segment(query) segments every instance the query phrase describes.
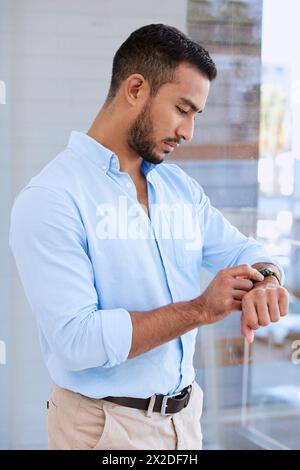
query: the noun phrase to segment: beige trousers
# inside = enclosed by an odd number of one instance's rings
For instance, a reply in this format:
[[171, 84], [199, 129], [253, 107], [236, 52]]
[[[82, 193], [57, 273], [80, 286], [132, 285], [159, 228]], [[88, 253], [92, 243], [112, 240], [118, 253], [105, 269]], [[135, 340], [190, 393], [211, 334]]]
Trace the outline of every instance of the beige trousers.
[[61, 449], [68, 450], [133, 450], [200, 450], [202, 446], [202, 436], [200, 422], [202, 410], [203, 393], [198, 384], [194, 382], [189, 404], [186, 408], [175, 414], [164, 416], [157, 412], [149, 412], [145, 411], [122, 406], [100, 399], [93, 399], [53, 385], [49, 401], [48, 418], [48, 450]]

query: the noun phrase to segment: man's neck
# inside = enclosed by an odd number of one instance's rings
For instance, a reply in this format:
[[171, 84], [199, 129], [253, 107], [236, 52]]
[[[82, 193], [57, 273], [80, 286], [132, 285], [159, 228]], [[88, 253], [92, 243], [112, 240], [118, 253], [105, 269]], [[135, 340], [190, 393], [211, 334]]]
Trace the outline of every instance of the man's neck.
[[94, 122], [88, 131], [87, 135], [116, 154], [119, 160], [120, 166], [120, 171], [128, 173], [134, 180], [142, 177], [141, 168], [143, 160], [128, 146], [127, 139], [127, 129], [124, 128], [111, 120], [107, 114], [107, 111], [102, 109], [96, 118]]

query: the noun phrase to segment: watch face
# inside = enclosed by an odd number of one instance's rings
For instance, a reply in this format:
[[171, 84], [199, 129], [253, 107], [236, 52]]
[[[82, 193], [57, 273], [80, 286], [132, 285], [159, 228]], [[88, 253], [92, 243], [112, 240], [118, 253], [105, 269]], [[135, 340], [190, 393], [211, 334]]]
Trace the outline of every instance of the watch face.
[[269, 276], [273, 274], [273, 271], [269, 268], [265, 268], [261, 270], [258, 271], [265, 277]]
[[280, 284], [280, 279], [276, 273], [270, 268], [264, 268], [258, 271], [265, 277], [272, 276], [274, 276], [276, 278], [280, 286], [281, 282]]

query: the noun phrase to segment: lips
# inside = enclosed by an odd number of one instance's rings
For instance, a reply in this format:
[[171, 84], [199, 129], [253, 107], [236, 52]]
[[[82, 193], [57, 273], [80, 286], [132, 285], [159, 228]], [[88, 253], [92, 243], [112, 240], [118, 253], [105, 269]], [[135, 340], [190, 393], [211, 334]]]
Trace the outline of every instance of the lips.
[[178, 144], [169, 142], [164, 142], [164, 144], [167, 148], [168, 146], [168, 149], [172, 151], [173, 150], [178, 146]]

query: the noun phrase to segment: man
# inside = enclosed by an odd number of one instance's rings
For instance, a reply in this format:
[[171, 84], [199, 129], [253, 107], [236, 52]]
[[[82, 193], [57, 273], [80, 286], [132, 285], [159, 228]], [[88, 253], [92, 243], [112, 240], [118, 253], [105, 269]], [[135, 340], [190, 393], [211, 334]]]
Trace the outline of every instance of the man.
[[[132, 33], [115, 54], [110, 89], [105, 103], [87, 134], [73, 131], [67, 148], [34, 177], [17, 198], [12, 213], [10, 243], [27, 296], [37, 319], [44, 358], [54, 384], [48, 410], [49, 449], [200, 449], [202, 439], [200, 421], [202, 410], [202, 391], [194, 380], [193, 357], [197, 328], [223, 319], [233, 311], [241, 311], [242, 333], [249, 341], [253, 341], [253, 330], [278, 320], [288, 312], [288, 293], [280, 284], [281, 270], [254, 239], [247, 238], [225, 220], [211, 205], [199, 184], [175, 165], [161, 163], [182, 141], [192, 140], [195, 117], [204, 110], [211, 82], [216, 77], [216, 68], [207, 51], [173, 27], [157, 24], [143, 27]], [[208, 288], [200, 295], [199, 272], [201, 265], [216, 275]]]

